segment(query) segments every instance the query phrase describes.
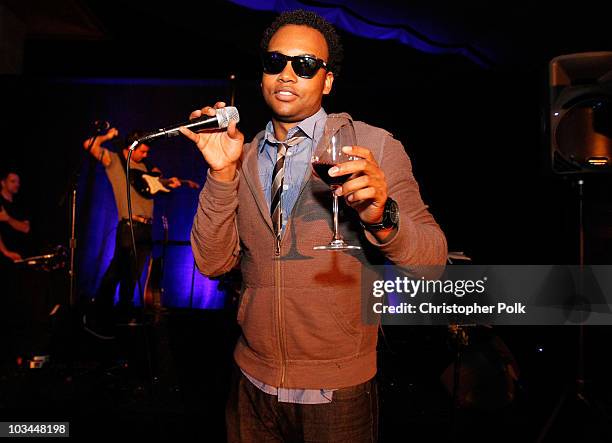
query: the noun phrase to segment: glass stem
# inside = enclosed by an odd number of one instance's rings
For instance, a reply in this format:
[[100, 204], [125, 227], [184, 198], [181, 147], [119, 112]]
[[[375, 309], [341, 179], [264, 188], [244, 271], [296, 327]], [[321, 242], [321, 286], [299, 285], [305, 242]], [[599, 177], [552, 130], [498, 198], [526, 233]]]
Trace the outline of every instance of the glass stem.
[[338, 196], [334, 193], [335, 189], [332, 190], [333, 198], [333, 228], [334, 232], [333, 237], [333, 241], [343, 240], [341, 239], [343, 238], [339, 235], [338, 226]]

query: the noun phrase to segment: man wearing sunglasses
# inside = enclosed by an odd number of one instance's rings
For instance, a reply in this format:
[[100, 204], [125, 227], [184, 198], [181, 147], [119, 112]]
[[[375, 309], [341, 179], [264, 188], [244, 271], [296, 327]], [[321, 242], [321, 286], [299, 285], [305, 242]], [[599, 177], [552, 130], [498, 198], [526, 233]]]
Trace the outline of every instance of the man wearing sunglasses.
[[[329, 240], [332, 228], [328, 187], [310, 172], [310, 160], [328, 118], [322, 106], [323, 96], [328, 95], [339, 72], [342, 51], [336, 31], [328, 22], [312, 12], [294, 11], [282, 14], [265, 33], [262, 42], [262, 95], [273, 116], [265, 129], [250, 143], [244, 144], [244, 137], [232, 121], [227, 130], [196, 134], [182, 127], [181, 132], [196, 144], [210, 167], [192, 229], [192, 246], [198, 269], [207, 276], [224, 274], [240, 263], [244, 283], [236, 319], [243, 330], [233, 355], [237, 365], [226, 410], [228, 441], [336, 441], [369, 442], [377, 440], [378, 399], [375, 380], [377, 325], [365, 325], [361, 320], [360, 294], [363, 263], [382, 264], [385, 259], [402, 265], [436, 265], [446, 263], [446, 238], [421, 200], [408, 158], [401, 144], [385, 130], [354, 121], [358, 144], [350, 149], [360, 159], [340, 164], [332, 175], [352, 175], [337, 192], [352, 209], [344, 209], [342, 231], [348, 243], [362, 245], [358, 252], [313, 251], [313, 246]], [[282, 169], [281, 230], [279, 235], [271, 213], [276, 178]], [[190, 119], [212, 114], [226, 104], [220, 103], [192, 112]]]

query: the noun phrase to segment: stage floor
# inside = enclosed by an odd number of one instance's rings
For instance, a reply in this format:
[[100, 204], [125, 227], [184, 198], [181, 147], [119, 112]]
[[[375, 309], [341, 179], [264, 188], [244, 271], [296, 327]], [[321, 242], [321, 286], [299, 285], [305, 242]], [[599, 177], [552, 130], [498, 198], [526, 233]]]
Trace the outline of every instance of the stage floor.
[[[225, 441], [224, 408], [232, 362], [232, 349], [239, 332], [232, 310], [166, 310], [156, 317], [148, 314], [142, 327], [120, 327], [116, 341], [102, 341], [86, 333], [80, 326], [78, 313], [59, 312], [50, 331], [48, 345], [50, 361], [37, 370], [27, 368], [29, 338], [14, 332], [4, 355], [0, 380], [0, 414], [4, 421], [69, 421], [71, 437], [131, 437], [210, 441]], [[380, 441], [535, 442], [566, 386], [571, 386], [576, 360], [576, 327], [517, 327], [481, 328], [469, 330], [470, 344], [462, 353], [460, 397], [470, 408], [452, 409], [450, 392], [441, 379], [443, 373], [451, 374], [454, 357], [452, 336], [445, 327], [385, 327], [379, 341]], [[570, 392], [544, 441], [600, 442], [609, 441], [612, 385], [608, 376], [610, 369], [600, 351], [607, 348], [612, 328], [586, 328], [585, 345], [586, 393], [594, 408], [589, 409], [576, 402]], [[499, 370], [509, 357], [519, 370], [517, 383], [504, 386]], [[500, 342], [511, 352], [502, 356]], [[509, 392], [514, 400], [506, 401]]]

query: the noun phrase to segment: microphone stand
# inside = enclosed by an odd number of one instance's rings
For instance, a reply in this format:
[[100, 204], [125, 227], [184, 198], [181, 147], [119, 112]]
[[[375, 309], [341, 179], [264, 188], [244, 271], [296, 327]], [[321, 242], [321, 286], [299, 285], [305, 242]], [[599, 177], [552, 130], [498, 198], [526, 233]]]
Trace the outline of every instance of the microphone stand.
[[77, 194], [76, 185], [74, 185], [71, 194], [71, 234], [69, 243], [70, 255], [70, 265], [68, 274], [69, 276], [69, 304], [72, 308], [76, 305], [75, 292], [75, 263], [76, 241], [76, 204]]
[[[133, 214], [131, 196], [130, 165], [132, 155], [134, 150], [148, 138], [145, 136], [132, 142], [128, 149], [126, 161], [126, 192], [128, 215], [134, 268], [138, 269], [137, 245], [133, 225]], [[146, 323], [142, 322], [138, 322], [134, 326], [141, 326], [144, 340], [144, 345], [147, 362], [148, 380], [148, 387], [152, 393], [158, 378], [154, 374], [153, 364], [152, 359], [150, 346], [146, 328]], [[138, 276], [136, 286], [141, 305], [141, 310], [145, 311], [145, 296], [144, 291], [140, 283], [140, 276]]]
[[230, 106], [235, 106], [236, 86], [236, 82], [237, 78], [235, 74], [232, 73], [229, 78], [230, 80], [231, 91], [230, 94]]
[[[72, 173], [69, 186], [70, 200], [70, 214], [69, 263], [68, 277], [69, 279], [69, 297], [68, 301], [71, 308], [75, 307], [78, 301], [76, 295], [76, 269], [75, 264], [77, 244], [76, 233], [76, 216], [77, 190], [80, 176], [86, 158], [86, 154], [82, 152], [81, 158]], [[89, 151], [93, 145], [96, 139], [99, 135], [99, 131], [97, 131], [86, 150]], [[62, 206], [65, 200], [65, 193], [58, 205]]]

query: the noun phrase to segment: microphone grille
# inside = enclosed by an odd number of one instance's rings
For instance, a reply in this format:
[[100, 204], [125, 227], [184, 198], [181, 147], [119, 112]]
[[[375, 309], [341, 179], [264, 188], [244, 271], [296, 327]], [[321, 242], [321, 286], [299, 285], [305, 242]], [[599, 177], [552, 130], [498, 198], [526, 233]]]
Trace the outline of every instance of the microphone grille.
[[236, 107], [230, 107], [232, 106], [219, 109], [216, 112], [219, 124], [219, 128], [224, 128], [228, 127], [230, 120], [234, 120], [238, 123], [240, 120], [238, 111]]

